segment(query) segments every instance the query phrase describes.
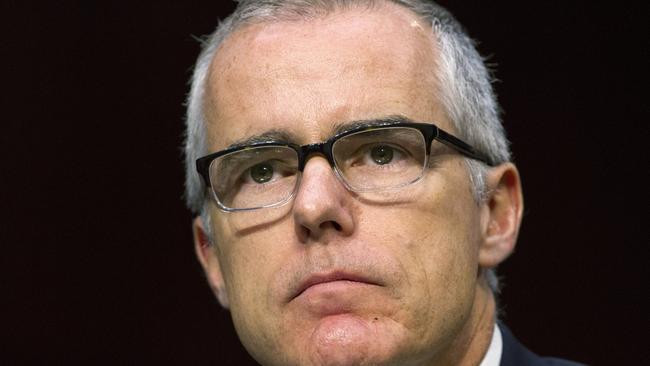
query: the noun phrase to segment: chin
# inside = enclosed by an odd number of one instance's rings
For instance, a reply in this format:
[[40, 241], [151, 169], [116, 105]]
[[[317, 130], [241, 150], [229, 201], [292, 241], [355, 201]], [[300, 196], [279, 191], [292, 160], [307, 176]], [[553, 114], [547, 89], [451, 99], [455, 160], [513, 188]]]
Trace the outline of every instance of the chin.
[[319, 319], [307, 337], [297, 340], [300, 345], [292, 348], [304, 353], [296, 358], [300, 360], [297, 365], [329, 366], [376, 365], [403, 365], [403, 362], [395, 362], [399, 357], [399, 344], [406, 344], [404, 337], [404, 328], [390, 319], [372, 316], [368, 317], [347, 313], [324, 317]]

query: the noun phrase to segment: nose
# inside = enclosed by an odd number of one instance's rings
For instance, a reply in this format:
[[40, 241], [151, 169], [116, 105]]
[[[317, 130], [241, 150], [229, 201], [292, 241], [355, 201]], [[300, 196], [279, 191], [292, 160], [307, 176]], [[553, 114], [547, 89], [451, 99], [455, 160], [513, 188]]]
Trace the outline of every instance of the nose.
[[351, 208], [351, 194], [337, 178], [332, 168], [323, 156], [312, 156], [307, 163], [303, 171], [300, 186], [293, 204], [293, 213], [299, 238], [303, 242], [314, 241], [326, 242], [332, 239], [335, 235], [348, 236], [354, 232], [355, 223]]

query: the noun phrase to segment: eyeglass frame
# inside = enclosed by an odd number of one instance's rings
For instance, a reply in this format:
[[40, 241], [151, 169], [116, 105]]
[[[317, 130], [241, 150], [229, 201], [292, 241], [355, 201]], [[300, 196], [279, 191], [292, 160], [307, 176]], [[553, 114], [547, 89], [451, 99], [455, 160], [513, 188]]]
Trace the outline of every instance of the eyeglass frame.
[[[336, 167], [332, 151], [334, 143], [344, 137], [356, 133], [388, 128], [401, 127], [412, 128], [421, 132], [425, 140], [426, 156], [430, 155], [432, 142], [436, 140], [453, 149], [465, 156], [484, 163], [489, 166], [496, 165], [489, 157], [462, 140], [443, 130], [432, 123], [402, 122], [389, 122], [379, 125], [362, 126], [338, 133], [323, 142], [301, 145], [289, 142], [273, 141], [260, 142], [228, 148], [199, 158], [195, 161], [197, 171], [202, 178], [205, 184], [216, 196], [210, 178], [209, 167], [214, 160], [222, 156], [239, 151], [262, 147], [287, 147], [292, 149], [296, 152], [298, 159], [298, 169], [302, 174], [308, 158], [311, 154], [319, 153], [325, 156], [331, 167]], [[262, 208], [273, 207], [286, 203], [284, 200], [271, 205], [251, 208], [232, 208], [224, 206], [215, 196], [219, 208], [227, 212], [253, 210]], [[290, 194], [286, 200], [287, 202], [294, 194]], [[347, 186], [347, 182], [343, 182]]]

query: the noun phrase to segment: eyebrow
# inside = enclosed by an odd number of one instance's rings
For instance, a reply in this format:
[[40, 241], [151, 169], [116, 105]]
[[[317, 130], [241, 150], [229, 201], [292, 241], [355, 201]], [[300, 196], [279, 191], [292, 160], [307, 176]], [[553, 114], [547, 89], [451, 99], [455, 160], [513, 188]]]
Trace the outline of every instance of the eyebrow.
[[[363, 128], [381, 126], [398, 123], [413, 123], [413, 120], [403, 115], [389, 115], [375, 118], [334, 123], [334, 136], [358, 129]], [[272, 129], [258, 134], [238, 140], [227, 147], [229, 149], [252, 145], [254, 144], [270, 142], [279, 142], [286, 143], [299, 141], [297, 137], [292, 131], [284, 129]]]
[[296, 141], [297, 137], [291, 131], [280, 129], [272, 129], [259, 134], [255, 135], [238, 140], [227, 147], [229, 149], [252, 145], [255, 144], [269, 142], [287, 142]]
[[335, 124], [335, 135], [341, 134], [361, 128], [382, 126], [394, 124], [399, 123], [413, 123], [414, 121], [406, 116], [400, 115], [391, 115], [387, 116], [369, 119], [351, 121], [349, 122], [344, 122]]

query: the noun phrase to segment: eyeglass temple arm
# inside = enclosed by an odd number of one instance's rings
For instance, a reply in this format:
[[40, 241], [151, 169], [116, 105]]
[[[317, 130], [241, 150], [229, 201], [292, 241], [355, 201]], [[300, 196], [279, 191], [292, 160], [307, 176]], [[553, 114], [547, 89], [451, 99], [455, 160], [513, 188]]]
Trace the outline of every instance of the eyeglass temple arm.
[[448, 133], [438, 128], [438, 132], [435, 138], [446, 145], [460, 152], [468, 157], [478, 160], [485, 163], [490, 166], [494, 166], [495, 164], [488, 157], [481, 153], [477, 151], [472, 147], [463, 141]]

